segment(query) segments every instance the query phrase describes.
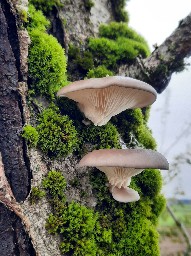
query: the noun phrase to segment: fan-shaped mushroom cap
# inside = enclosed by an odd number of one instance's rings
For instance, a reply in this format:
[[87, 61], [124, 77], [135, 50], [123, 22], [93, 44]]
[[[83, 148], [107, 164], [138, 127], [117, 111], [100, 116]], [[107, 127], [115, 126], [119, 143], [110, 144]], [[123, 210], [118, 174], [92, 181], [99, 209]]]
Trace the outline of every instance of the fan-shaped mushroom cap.
[[140, 198], [139, 194], [138, 193], [138, 192], [131, 188], [127, 187], [123, 187], [119, 188], [115, 186], [111, 186], [110, 191], [112, 194], [113, 198], [117, 201], [125, 203], [130, 202], [138, 201]]
[[165, 169], [169, 169], [169, 165], [167, 161], [164, 156], [157, 152], [152, 150], [144, 149], [101, 149], [99, 150], [95, 150], [89, 153], [83, 157], [79, 163], [79, 167], [88, 166], [97, 167], [101, 171], [105, 173], [111, 186], [111, 192], [115, 200], [122, 202], [130, 202], [139, 200], [139, 196], [137, 192], [127, 187], [130, 185], [131, 177], [136, 175], [140, 173], [143, 169], [150, 168]]
[[169, 169], [169, 165], [166, 159], [163, 155], [156, 151], [148, 149], [98, 149], [100, 150], [95, 150], [89, 153], [83, 157], [79, 163], [79, 166], [87, 166], [104, 167], [108, 166], [109, 167], [124, 167], [140, 169], [153, 168], [162, 169], [166, 170]]
[[90, 120], [96, 125], [100, 126], [105, 124], [109, 121], [112, 116], [114, 116], [127, 109], [140, 107], [141, 108], [151, 104], [156, 100], [157, 93], [153, 87], [146, 83], [132, 78], [127, 77], [113, 76], [115, 77], [93, 78], [74, 82], [69, 85], [64, 87], [58, 91], [57, 96], [65, 96], [77, 102], [78, 102], [78, 106], [85, 116]]

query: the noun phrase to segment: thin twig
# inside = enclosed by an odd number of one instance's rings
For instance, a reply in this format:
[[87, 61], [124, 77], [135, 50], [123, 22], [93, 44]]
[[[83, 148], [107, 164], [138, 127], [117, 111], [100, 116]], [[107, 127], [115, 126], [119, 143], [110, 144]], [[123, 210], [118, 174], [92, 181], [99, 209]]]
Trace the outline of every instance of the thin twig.
[[187, 255], [187, 253], [191, 252], [191, 239], [183, 223], [177, 219], [170, 206], [169, 205], [168, 203], [166, 206], [167, 210], [175, 222], [177, 226], [180, 230], [184, 237], [187, 244], [187, 251], [185, 255]]

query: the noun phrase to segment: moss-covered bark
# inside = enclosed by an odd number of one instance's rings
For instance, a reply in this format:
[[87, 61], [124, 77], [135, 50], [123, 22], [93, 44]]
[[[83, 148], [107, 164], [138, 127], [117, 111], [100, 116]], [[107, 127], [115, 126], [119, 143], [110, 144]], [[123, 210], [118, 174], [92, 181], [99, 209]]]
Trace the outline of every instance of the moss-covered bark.
[[[0, 75], [1, 80], [0, 91], [0, 149], [5, 167], [5, 172], [17, 202], [24, 201], [20, 206], [31, 223], [31, 228], [33, 235], [33, 245], [19, 218], [2, 204], [0, 206], [0, 255], [61, 255], [59, 244], [63, 255], [108, 255], [112, 256], [131, 255], [159, 255], [158, 238], [156, 227], [158, 217], [165, 204], [165, 199], [160, 195], [161, 185], [161, 177], [158, 170], [147, 170], [133, 179], [131, 185], [140, 193], [141, 199], [138, 203], [121, 204], [113, 200], [109, 192], [104, 175], [93, 169], [78, 170], [77, 163], [81, 156], [94, 148], [103, 148], [120, 147], [119, 138], [119, 133], [128, 146], [139, 146], [155, 149], [156, 144], [146, 124], [148, 119], [147, 112], [139, 109], [126, 111], [116, 117], [112, 118], [111, 122], [103, 127], [86, 126], [82, 123], [83, 117], [73, 101], [62, 99], [55, 99], [55, 93], [59, 86], [67, 83], [65, 71], [66, 67], [66, 60], [62, 46], [68, 56], [68, 70], [69, 79], [73, 80], [86, 77], [100, 77], [108, 75], [124, 74], [149, 82], [160, 92], [167, 86], [172, 73], [182, 68], [183, 60], [191, 51], [189, 26], [191, 21], [190, 16], [183, 20], [175, 32], [147, 58], [149, 52], [145, 41], [125, 23], [113, 23], [99, 27], [101, 21], [107, 23], [111, 21], [127, 21], [127, 17], [123, 11], [124, 1], [66, 1], [57, 1], [51, 0], [47, 6], [46, 1], [40, 0], [30, 1], [43, 11], [50, 21], [51, 25], [47, 28], [49, 23], [42, 14], [34, 10], [27, 15], [26, 9], [27, 1], [22, 1], [25, 5], [24, 9], [15, 1], [2, 0], [0, 7], [0, 24], [1, 28], [0, 41], [0, 56], [1, 60]], [[47, 189], [47, 182], [44, 186], [42, 182], [48, 171], [59, 170], [59, 175], [63, 174], [67, 182], [65, 191], [56, 191], [57, 200], [50, 195], [50, 191], [54, 191], [59, 187], [57, 183], [59, 179], [48, 185], [49, 192], [45, 198], [41, 188]], [[59, 108], [50, 120], [45, 120], [45, 125], [40, 128], [38, 122], [42, 122], [43, 110], [47, 111], [55, 105]], [[27, 61], [29, 60], [29, 93], [26, 101]], [[56, 227], [56, 231], [60, 236], [51, 236], [45, 229], [46, 218], [48, 218], [46, 226], [49, 230]], [[24, 27], [28, 27], [32, 42], [30, 48], [28, 60], [28, 36]], [[59, 152], [60, 144], [67, 140], [68, 144], [63, 155]], [[57, 153], [46, 154], [53, 143]], [[62, 120], [61, 115], [67, 115], [64, 121], [66, 126], [58, 125]], [[31, 128], [22, 132], [22, 128], [26, 123], [32, 125], [25, 127]], [[28, 149], [21, 134], [32, 147]], [[53, 52], [60, 48], [59, 57]], [[30, 199], [27, 197], [31, 190], [31, 183], [33, 188]], [[80, 228], [84, 232], [74, 232]], [[50, 38], [53, 45], [47, 44]], [[71, 128], [67, 131], [68, 127], [73, 121]], [[52, 128], [50, 137], [49, 129], [50, 125]], [[29, 105], [31, 118], [27, 109]], [[48, 33], [58, 38], [51, 37]], [[61, 157], [56, 160], [55, 156]], [[36, 205], [30, 204], [35, 201]], [[38, 57], [37, 62], [33, 60]]]

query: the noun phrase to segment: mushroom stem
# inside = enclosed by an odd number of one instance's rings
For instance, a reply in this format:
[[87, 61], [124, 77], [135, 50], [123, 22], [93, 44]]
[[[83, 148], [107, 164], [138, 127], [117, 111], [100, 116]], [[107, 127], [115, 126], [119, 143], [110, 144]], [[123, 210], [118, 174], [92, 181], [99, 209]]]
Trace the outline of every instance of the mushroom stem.
[[109, 183], [113, 186], [120, 188], [123, 187], [125, 188], [129, 186], [131, 181], [131, 177], [136, 175], [143, 171], [143, 169], [139, 169], [123, 167], [107, 167], [103, 166], [101, 167], [97, 167], [99, 170], [105, 173], [108, 179]]

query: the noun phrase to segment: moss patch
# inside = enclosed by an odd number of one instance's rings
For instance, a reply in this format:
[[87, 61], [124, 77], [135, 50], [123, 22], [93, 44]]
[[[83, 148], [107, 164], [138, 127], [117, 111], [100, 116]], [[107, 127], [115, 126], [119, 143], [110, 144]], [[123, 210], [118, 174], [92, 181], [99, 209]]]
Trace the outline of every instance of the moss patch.
[[139, 144], [139, 146], [142, 146], [149, 149], [156, 149], [157, 144], [151, 133], [150, 129], [148, 128], [141, 109], [137, 108], [138, 109], [128, 110], [124, 111], [118, 115], [114, 117], [112, 117], [111, 122], [117, 126], [115, 127], [118, 127], [119, 132], [127, 146], [135, 146], [134, 138]]
[[108, 76], [112, 76], [113, 74], [113, 72], [107, 69], [104, 65], [99, 65], [101, 66], [96, 67], [98, 68], [90, 69], [87, 74], [87, 78], [99, 78]]
[[38, 30], [34, 30], [30, 32], [30, 35], [32, 42], [29, 49], [29, 75], [30, 87], [35, 90], [36, 94], [45, 95], [53, 97], [55, 92], [60, 88], [66, 79], [66, 74], [65, 76], [66, 68], [66, 59], [64, 53], [64, 51], [61, 46], [57, 41], [57, 39], [52, 36], [42, 32]]
[[41, 11], [36, 11], [34, 6], [29, 6], [29, 15], [30, 17], [28, 27], [29, 34], [31, 39], [31, 43], [29, 49], [29, 62], [28, 60], [29, 68], [29, 82], [30, 88], [34, 90], [37, 95], [44, 95], [53, 98], [56, 91], [66, 83], [66, 59], [65, 55], [64, 50], [58, 42], [53, 36], [46, 33], [46, 29], [49, 25], [49, 22], [42, 13]]
[[[75, 202], [67, 203], [63, 192], [65, 190], [66, 184], [64, 178], [60, 172], [54, 171], [50, 171], [47, 176], [43, 181], [43, 185], [46, 190], [49, 197], [53, 212], [50, 214], [47, 220], [46, 225], [47, 230], [52, 234], [61, 234], [61, 239], [60, 250], [67, 255], [85, 256], [89, 255], [93, 256], [100, 255], [104, 255], [104, 249], [106, 245], [111, 243], [111, 230], [101, 227], [99, 220], [99, 215], [92, 210]], [[58, 192], [62, 190], [62, 193]]]
[[69, 46], [69, 50], [68, 54], [69, 60], [69, 72], [71, 75], [75, 72], [79, 73], [78, 75], [80, 78], [85, 76], [87, 74], [88, 77], [102, 77], [103, 73], [107, 75], [109, 72], [109, 75], [116, 72], [117, 68], [122, 64], [129, 64], [133, 62], [135, 58], [139, 55], [146, 57], [150, 53], [149, 48], [144, 38], [132, 29], [125, 23], [112, 22], [107, 25], [101, 25], [99, 28], [99, 38], [90, 38], [85, 46], [79, 47], [72, 45]]
[[38, 120], [39, 123], [36, 128], [38, 132], [39, 136], [38, 147], [39, 145], [40, 149], [50, 157], [55, 157], [66, 156], [73, 152], [73, 151], [77, 149], [78, 145], [77, 131], [76, 130], [68, 116], [61, 116], [58, 111], [57, 109], [48, 108], [43, 111]]
[[52, 10], [54, 6], [55, 7], [62, 7], [63, 5], [60, 0], [30, 0], [29, 2], [35, 6], [35, 8], [40, 10], [44, 12], [45, 13], [46, 13]]
[[91, 145], [93, 145], [95, 149], [101, 149], [108, 148], [108, 149], [115, 148], [120, 148], [119, 137], [118, 131], [117, 130], [115, 126], [110, 123], [108, 123], [105, 125], [100, 127], [98, 126], [90, 125], [86, 127], [82, 131], [82, 141], [85, 142], [91, 143]]
[[[106, 185], [106, 176], [101, 172], [95, 169], [91, 174], [91, 180], [94, 190], [95, 195], [97, 196], [98, 202], [96, 209], [102, 217], [102, 225], [111, 229], [112, 235], [112, 244], [106, 249], [107, 255], [120, 255], [118, 256], [127, 255], [154, 255], [158, 256], [160, 255], [158, 243], [158, 234], [156, 230], [157, 219], [165, 205], [164, 197], [160, 195], [161, 176], [157, 170], [152, 170], [146, 171], [133, 178], [130, 186], [135, 189], [140, 193], [141, 197], [140, 201], [126, 204], [120, 203], [113, 199]], [[150, 187], [147, 194], [147, 192], [143, 185], [144, 181], [146, 186]], [[156, 184], [157, 184], [157, 188], [155, 189]], [[143, 183], [141, 184], [141, 179]]]
[[23, 129], [22, 137], [25, 139], [26, 139], [28, 145], [32, 147], [36, 147], [38, 142], [39, 137], [38, 133], [36, 129], [30, 125], [26, 125]]
[[31, 204], [35, 204], [36, 203], [45, 196], [45, 191], [44, 191], [41, 189], [37, 187], [32, 187], [29, 199]]

